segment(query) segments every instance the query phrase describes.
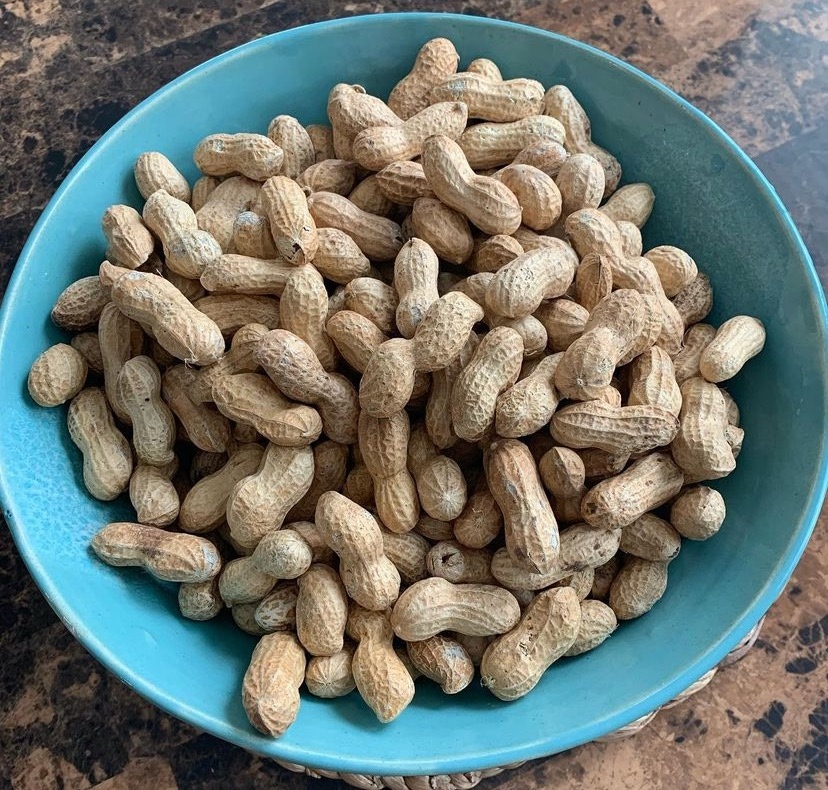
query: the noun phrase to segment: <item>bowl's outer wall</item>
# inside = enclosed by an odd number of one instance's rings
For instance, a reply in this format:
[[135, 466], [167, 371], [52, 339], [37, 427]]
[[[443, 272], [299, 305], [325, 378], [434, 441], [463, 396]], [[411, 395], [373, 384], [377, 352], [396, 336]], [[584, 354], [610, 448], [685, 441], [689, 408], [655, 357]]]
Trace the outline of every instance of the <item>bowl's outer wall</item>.
[[[414, 14], [352, 19], [296, 30], [253, 43], [198, 68], [150, 99], [110, 131], [76, 168], [44, 214], [18, 266], [4, 306], [0, 358], [5, 385], [0, 392], [0, 472], [6, 516], [33, 575], [70, 630], [112, 670], [167, 711], [254, 751], [310, 766], [364, 773], [415, 774], [463, 771], [550, 754], [607, 733], [667, 700], [720, 660], [778, 595], [807, 541], [823, 494], [826, 385], [824, 303], [806, 252], [774, 194], [744, 156], [711, 123], [647, 77], [591, 48], [533, 29], [469, 17]], [[239, 687], [254, 640], [236, 630], [228, 616], [200, 625], [178, 617], [174, 585], [158, 584], [136, 569], [111, 569], [96, 561], [87, 548], [90, 537], [105, 521], [132, 517], [129, 504], [95, 503], [82, 488], [80, 455], [65, 434], [65, 408], [40, 409], [27, 398], [25, 380], [30, 363], [48, 345], [65, 338], [48, 321], [49, 310], [60, 291], [74, 279], [95, 272], [105, 249], [98, 221], [105, 206], [122, 201], [141, 207], [131, 176], [132, 162], [142, 150], [162, 150], [192, 179], [197, 175], [190, 156], [196, 141], [210, 132], [266, 129], [270, 117], [289, 112], [307, 123], [325, 121], [325, 97], [335, 81], [357, 82], [381, 97], [403, 75], [422, 42], [439, 34], [453, 38], [465, 63], [478, 56], [493, 57], [507, 74], [569, 84], [592, 117], [595, 138], [621, 157], [625, 182], [644, 179], [656, 189], [656, 209], [644, 235], [647, 246], [671, 242], [689, 251], [715, 286], [714, 323], [739, 312], [758, 316], [768, 326], [768, 346], [729, 387], [741, 406], [746, 437], [737, 472], [720, 484], [730, 511], [723, 531], [705, 544], [687, 544], [671, 568], [667, 594], [648, 616], [624, 625], [599, 651], [552, 667], [533, 694], [504, 705], [477, 687], [452, 698], [421, 681], [414, 704], [393, 724], [380, 726], [356, 694], [332, 703], [304, 695], [299, 719], [279, 742], [253, 733], [241, 708]]]

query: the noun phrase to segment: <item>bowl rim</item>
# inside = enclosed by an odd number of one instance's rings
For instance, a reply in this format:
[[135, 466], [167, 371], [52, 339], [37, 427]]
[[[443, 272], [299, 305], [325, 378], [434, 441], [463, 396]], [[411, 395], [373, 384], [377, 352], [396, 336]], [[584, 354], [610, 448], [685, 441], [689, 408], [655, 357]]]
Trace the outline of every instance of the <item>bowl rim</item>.
[[[15, 305], [21, 298], [24, 285], [23, 272], [47, 224], [69, 190], [102, 146], [169, 92], [174, 91], [196, 75], [220, 68], [223, 64], [257, 49], [290, 44], [292, 39], [320, 29], [392, 23], [415, 18], [427, 18], [497, 29], [518, 29], [553, 42], [561, 42], [600, 59], [646, 85], [701, 123], [739, 162], [778, 215], [793, 249], [797, 252], [813, 291], [822, 335], [828, 337], [828, 305], [813, 262], [789, 212], [766, 176], [726, 132], [705, 114], [667, 86], [636, 67], [600, 49], [552, 31], [506, 20], [437, 12], [398, 12], [335, 18], [277, 32], [240, 44], [182, 73], [136, 105], [98, 139], [71, 170], [42, 211], [17, 260], [0, 309], [0, 338], [4, 337]], [[538, 738], [520, 746], [463, 757], [442, 758], [413, 764], [402, 758], [390, 765], [366, 754], [356, 758], [338, 756], [332, 751], [318, 754], [281, 740], [271, 741], [266, 756], [316, 768], [356, 773], [411, 775], [461, 772], [511, 764], [564, 751], [615, 731], [669, 701], [714, 667], [755, 625], [781, 593], [805, 549], [819, 515], [828, 485], [828, 436], [824, 435], [814, 485], [809, 492], [794, 546], [732, 628], [707, 648], [701, 658], [685, 667], [673, 681], [625, 709], [573, 731], [555, 741]], [[59, 589], [48, 576], [29, 543], [2, 465], [0, 465], [0, 504], [17, 548], [43, 596], [76, 640], [122, 682], [163, 711], [213, 735], [255, 753], [263, 754], [261, 741], [255, 733], [237, 737], [225, 722], [162, 695], [150, 681], [136, 674], [72, 613]], [[823, 374], [828, 365], [828, 350], [823, 352]]]

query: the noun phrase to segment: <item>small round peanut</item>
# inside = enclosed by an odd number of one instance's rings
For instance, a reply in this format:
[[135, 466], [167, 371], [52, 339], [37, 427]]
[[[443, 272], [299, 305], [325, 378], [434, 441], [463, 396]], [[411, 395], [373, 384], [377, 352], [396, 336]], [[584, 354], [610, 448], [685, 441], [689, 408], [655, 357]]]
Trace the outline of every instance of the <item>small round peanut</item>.
[[28, 391], [33, 400], [41, 406], [48, 407], [60, 405], [73, 398], [82, 390], [86, 380], [88, 368], [85, 358], [74, 347], [60, 343], [50, 347], [40, 354], [32, 365], [27, 380]]
[[344, 636], [348, 615], [348, 598], [338, 572], [325, 564], [314, 564], [297, 581], [299, 591], [296, 606], [296, 625], [299, 641], [308, 653], [314, 656], [331, 656], [342, 650], [344, 643]]
[[59, 296], [51, 312], [51, 320], [57, 326], [68, 331], [74, 332], [94, 329], [106, 304], [110, 301], [109, 290], [104, 288], [98, 276], [92, 276], [79, 279], [68, 286]]
[[254, 616], [255, 623], [266, 633], [272, 633], [278, 631], [295, 631], [296, 623], [296, 604], [298, 596], [298, 586], [293, 582], [279, 582], [273, 590], [256, 605]]
[[172, 470], [140, 463], [134, 470], [130, 480], [129, 489], [130, 500], [136, 511], [136, 516], [139, 523], [158, 527], [169, 526], [178, 518], [180, 502], [178, 493], [168, 473]]
[[186, 179], [170, 160], [163, 154], [159, 152], [143, 152], [137, 159], [134, 166], [134, 178], [139, 192], [146, 201], [153, 192], [162, 189], [174, 197], [189, 204], [191, 196], [190, 188]]
[[118, 265], [134, 270], [147, 262], [155, 247], [155, 241], [149, 230], [144, 224], [141, 214], [129, 205], [113, 205], [106, 209], [102, 218], [102, 228], [107, 241], [106, 258]]
[[416, 669], [424, 676], [437, 683], [445, 694], [456, 694], [468, 686], [474, 678], [474, 665], [468, 653], [459, 641], [443, 635], [436, 635], [425, 640], [407, 643], [408, 655]]
[[131, 566], [143, 568], [157, 578], [165, 581], [184, 582], [203, 582], [216, 576], [221, 568], [221, 558], [214, 544], [205, 538], [170, 532], [154, 527], [126, 522], [113, 522], [101, 529], [92, 539], [91, 546], [99, 558], [108, 564], [119, 567]]
[[249, 555], [231, 560], [225, 565], [219, 579], [219, 593], [225, 605], [231, 607], [240, 604], [246, 604], [258, 602], [271, 591], [276, 582], [275, 578], [258, 570]]
[[609, 604], [619, 620], [627, 620], [636, 618], [648, 612], [661, 598], [666, 590], [668, 575], [668, 562], [657, 562], [630, 556], [612, 582], [609, 597]]
[[749, 316], [736, 316], [724, 322], [718, 329], [714, 338], [703, 351], [699, 360], [699, 369], [702, 376], [708, 381], [717, 383], [730, 379], [740, 371], [746, 362], [758, 354], [764, 347], [766, 335], [762, 322]]
[[611, 607], [597, 600], [582, 600], [580, 604], [581, 612], [581, 621], [577, 637], [569, 649], [563, 655], [569, 657], [580, 655], [597, 647], [605, 641], [617, 628], [618, 622], [615, 614]]
[[555, 180], [539, 169], [527, 164], [511, 164], [497, 172], [494, 177], [503, 183], [515, 194], [522, 209], [522, 223], [535, 231], [542, 231], [551, 228], [559, 218], [561, 211], [561, 194]]
[[322, 698], [329, 699], [345, 696], [353, 691], [356, 687], [352, 669], [352, 661], [355, 650], [355, 646], [349, 642], [339, 651], [330, 656], [314, 656], [308, 662], [305, 675], [305, 683], [309, 692], [315, 696]]
[[681, 290], [689, 285], [698, 275], [696, 263], [686, 252], [676, 247], [668, 245], [662, 245], [645, 252], [643, 256], [652, 262], [657, 272], [665, 293], [670, 298], [675, 297]]
[[599, 161], [587, 153], [574, 153], [562, 164], [555, 181], [560, 193], [562, 203], [561, 214], [564, 218], [575, 211], [585, 208], [597, 208], [603, 196], [605, 187], [605, 174]]
[[205, 621], [216, 617], [225, 606], [218, 592], [217, 576], [213, 578], [203, 582], [185, 582], [180, 585], [178, 595], [178, 603], [180, 612], [185, 618], [197, 621]]
[[263, 182], [280, 172], [284, 157], [284, 153], [278, 145], [266, 136], [252, 133], [239, 133], [237, 134], [213, 134], [202, 139], [196, 147], [193, 158], [198, 168], [206, 175], [221, 176], [240, 174], [253, 180]]
[[464, 263], [472, 254], [474, 242], [468, 221], [464, 215], [434, 198], [423, 197], [415, 200], [410, 217], [411, 238], [417, 237], [430, 246], [439, 258], [457, 265]]
[[423, 508], [428, 515], [441, 521], [452, 521], [460, 515], [467, 501], [466, 482], [461, 469], [455, 461], [438, 453], [423, 424], [415, 427], [408, 444], [408, 465], [416, 481], [420, 501]]
[[681, 543], [681, 536], [671, 524], [651, 513], [646, 513], [622, 529], [620, 548], [625, 554], [647, 560], [668, 562], [673, 560], [679, 554]]
[[724, 499], [718, 491], [706, 486], [699, 486], [686, 489], [673, 502], [670, 513], [670, 521], [677, 531], [684, 537], [691, 540], [705, 540], [716, 534], [723, 524], [726, 514], [726, 509]]
[[503, 527], [503, 515], [492, 494], [486, 488], [471, 495], [463, 512], [456, 520], [454, 524], [454, 536], [459, 543], [470, 548], [477, 549], [483, 548], [493, 542], [501, 532]]

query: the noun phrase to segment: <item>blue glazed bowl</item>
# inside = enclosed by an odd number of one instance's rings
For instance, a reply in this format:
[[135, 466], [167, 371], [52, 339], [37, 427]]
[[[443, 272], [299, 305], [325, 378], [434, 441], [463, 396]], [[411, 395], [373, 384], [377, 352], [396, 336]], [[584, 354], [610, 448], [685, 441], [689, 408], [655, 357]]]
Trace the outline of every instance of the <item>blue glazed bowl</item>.
[[[787, 212], [769, 184], [731, 140], [705, 116], [643, 73], [597, 50], [550, 33], [498, 21], [448, 15], [412, 14], [363, 17], [320, 24], [265, 37], [214, 59], [169, 84], [114, 126], [73, 170], [42, 215], [20, 259], [6, 296], [0, 326], [0, 482], [5, 514], [22, 555], [46, 597], [75, 636], [121, 680], [165, 710], [213, 734], [261, 754], [324, 769], [373, 774], [447, 773], [501, 765], [558, 752], [608, 733], [667, 701], [716, 664], [759, 619], [783, 588], [805, 546], [818, 513], [826, 485], [826, 305], [812, 264]], [[412, 705], [392, 725], [380, 726], [356, 694], [333, 702], [304, 695], [298, 720], [280, 741], [267, 739], [251, 730], [240, 703], [240, 684], [254, 641], [225, 618], [196, 624], [178, 616], [174, 586], [160, 584], [136, 569], [111, 569], [95, 560], [87, 548], [90, 537], [104, 522], [132, 516], [128, 503], [97, 503], [83, 490], [80, 457], [65, 431], [65, 409], [40, 409], [27, 397], [25, 381], [30, 364], [46, 346], [66, 338], [49, 323], [49, 311], [60, 291], [74, 279], [95, 272], [105, 250], [98, 219], [106, 206], [121, 201], [141, 206], [131, 177], [133, 159], [144, 150], [162, 150], [192, 178], [197, 175], [190, 156], [198, 139], [213, 131], [262, 130], [276, 113], [292, 113], [307, 123], [324, 121], [327, 90], [338, 81], [361, 83], [383, 97], [408, 68], [422, 43], [435, 36], [450, 36], [465, 62], [482, 55], [494, 59], [508, 75], [569, 84], [592, 118], [595, 139], [620, 156], [626, 181], [649, 181], [658, 198], [644, 236], [647, 247], [671, 242], [689, 251], [715, 285], [714, 324], [738, 312], [758, 316], [766, 325], [769, 339], [762, 355], [749, 363], [730, 389], [741, 406], [746, 439], [737, 471], [718, 485], [728, 502], [728, 518], [720, 534], [704, 544], [688, 543], [671, 567], [667, 595], [647, 616], [626, 624], [600, 650], [553, 666], [533, 693], [514, 703], [501, 703], [477, 687], [450, 698], [423, 682]]]

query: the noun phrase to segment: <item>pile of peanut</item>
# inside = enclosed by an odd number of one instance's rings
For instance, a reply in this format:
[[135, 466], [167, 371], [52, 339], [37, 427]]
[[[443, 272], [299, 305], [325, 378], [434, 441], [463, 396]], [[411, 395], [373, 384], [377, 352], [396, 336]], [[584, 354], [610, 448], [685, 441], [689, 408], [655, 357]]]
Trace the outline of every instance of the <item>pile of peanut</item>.
[[134, 166], [144, 211], [117, 204], [103, 214], [108, 256], [98, 273], [68, 286], [51, 312], [55, 324], [78, 335], [45, 351], [32, 365], [28, 391], [44, 407], [69, 402], [68, 431], [83, 455], [84, 482], [92, 496], [110, 501], [128, 490], [137, 523], [109, 523], [91, 541], [97, 556], [113, 566], [141, 566], [160, 579], [178, 583], [182, 615], [205, 621], [227, 607], [240, 628], [261, 637], [243, 681], [243, 704], [254, 727], [278, 737], [298, 715], [300, 686], [324, 698], [358, 691], [382, 722], [392, 721], [411, 702], [418, 674], [456, 694], [471, 683], [478, 668], [483, 685], [503, 701], [526, 695], [554, 661], [596, 648], [625, 620], [643, 615], [661, 598], [682, 538], [701, 541], [717, 533], [726, 515], [722, 496], [702, 483], [732, 473], [744, 438], [735, 401], [720, 386], [762, 349], [766, 333], [758, 319], [737, 315], [717, 328], [702, 322], [712, 309], [712, 287], [688, 253], [668, 245], [643, 252], [641, 232], [655, 200], [648, 184], [619, 185], [620, 163], [590, 139], [590, 121], [567, 87], [503, 78], [492, 61], [474, 60], [463, 73], [450, 40], [426, 42], [411, 71], [384, 102], [357, 85], [337, 84], [328, 97], [329, 125], [304, 126], [288, 114], [275, 117], [266, 134], [210, 134], [194, 150], [202, 177], [192, 186], [162, 153], [145, 153]]

